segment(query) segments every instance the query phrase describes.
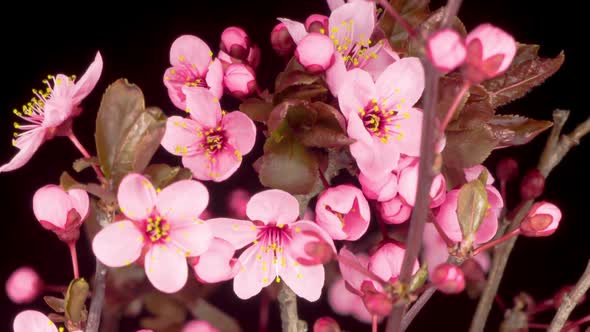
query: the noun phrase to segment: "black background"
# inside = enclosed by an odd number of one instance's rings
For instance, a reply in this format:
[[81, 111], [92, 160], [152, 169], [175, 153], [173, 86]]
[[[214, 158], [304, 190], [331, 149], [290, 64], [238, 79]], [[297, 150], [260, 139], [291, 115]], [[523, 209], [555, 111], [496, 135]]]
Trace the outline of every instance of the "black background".
[[[262, 62], [257, 73], [261, 87], [270, 87], [283, 62], [270, 48], [269, 33], [279, 16], [303, 21], [311, 13], [330, 13], [324, 1], [201, 1], [132, 5], [132, 10], [109, 4], [90, 3], [85, 7], [62, 7], [54, 3], [41, 7], [20, 8], [18, 4], [0, 8], [1, 79], [0, 88], [0, 163], [7, 162], [15, 152], [10, 143], [12, 135], [13, 108], [18, 108], [31, 97], [31, 89], [42, 87], [41, 80], [48, 74], [64, 73], [81, 75], [99, 49], [104, 59], [104, 70], [96, 89], [84, 102], [85, 112], [75, 121], [74, 130], [87, 148], [93, 152], [94, 119], [101, 95], [107, 85], [122, 76], [143, 88], [147, 105], [158, 105], [169, 115], [176, 112], [161, 81], [163, 72], [168, 66], [169, 46], [181, 34], [197, 34], [217, 52], [220, 32], [229, 25], [242, 26], [262, 49]], [[541, 119], [550, 119], [553, 108], [571, 109], [572, 113], [565, 130], [570, 129], [589, 115], [588, 105], [582, 103], [582, 91], [587, 88], [586, 77], [582, 74], [583, 48], [586, 42], [580, 22], [583, 12], [581, 2], [570, 0], [546, 3], [533, 0], [501, 1], [466, 0], [459, 14], [469, 31], [481, 22], [490, 22], [511, 32], [519, 42], [542, 44], [542, 55], [554, 56], [564, 48], [566, 56], [565, 64], [557, 74], [524, 98], [499, 110], [505, 114], [518, 113]], [[590, 151], [590, 138], [573, 150], [548, 179], [544, 198], [560, 206], [565, 214], [559, 229], [551, 238], [520, 239], [512, 256], [499, 295], [507, 302], [520, 291], [529, 292], [539, 299], [551, 296], [560, 286], [574, 282], [581, 273], [589, 256], [587, 206], [589, 182], [585, 157]], [[71, 169], [71, 162], [80, 155], [66, 139], [59, 138], [45, 143], [28, 165], [11, 173], [0, 174], [0, 244], [0, 281], [4, 281], [12, 270], [24, 264], [35, 267], [49, 284], [65, 284], [72, 275], [67, 247], [41, 228], [34, 218], [31, 208], [32, 196], [36, 189], [48, 183], [56, 183], [62, 171]], [[447, 297], [437, 295], [418, 317], [410, 330], [416, 331], [465, 331], [476, 304], [464, 295]], [[231, 293], [231, 284], [226, 284], [211, 299], [237, 317], [246, 331], [256, 331], [258, 312], [258, 298], [242, 302]], [[210, 208], [219, 214], [224, 212], [223, 196], [228, 189], [240, 185], [255, 191], [261, 188], [248, 165], [223, 184], [208, 184], [212, 197]], [[495, 152], [486, 164], [492, 170], [500, 156], [513, 155], [525, 170], [534, 165], [543, 146], [546, 133], [528, 145]], [[0, 331], [10, 331], [13, 317], [21, 310], [32, 308], [47, 312], [47, 308], [39, 301], [29, 306], [12, 305], [2, 292], [0, 307]], [[301, 300], [301, 314], [310, 322], [323, 315], [333, 315], [324, 301], [311, 304]], [[85, 241], [78, 244], [82, 276], [91, 276], [93, 269], [93, 260]], [[348, 331], [369, 330], [368, 325], [355, 324], [351, 319], [336, 316]], [[491, 316], [490, 331], [495, 331], [502, 315], [496, 308]], [[278, 311], [273, 307], [270, 331], [279, 331]], [[175, 164], [180, 161], [160, 151], [155, 158]], [[87, 171], [78, 177], [91, 181], [91, 173]], [[578, 316], [588, 312], [588, 306], [576, 312]], [[251, 163], [255, 157], [253, 153], [244, 160]], [[431, 6], [435, 10], [442, 3], [438, 1]]]

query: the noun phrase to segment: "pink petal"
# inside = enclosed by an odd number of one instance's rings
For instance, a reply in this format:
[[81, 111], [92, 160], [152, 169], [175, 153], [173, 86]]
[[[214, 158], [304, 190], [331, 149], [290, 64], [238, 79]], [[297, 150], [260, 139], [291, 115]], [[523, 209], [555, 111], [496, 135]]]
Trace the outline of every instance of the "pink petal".
[[[369, 225], [370, 217], [370, 209], [367, 201], [362, 193], [358, 188], [348, 185], [340, 185], [326, 190], [320, 195], [316, 204], [316, 221], [318, 225], [328, 232], [333, 239], [354, 241], [361, 237], [366, 231]], [[342, 221], [335, 213], [340, 213], [344, 219]]]
[[395, 122], [401, 126], [393, 130], [397, 133], [403, 136], [389, 141], [396, 146], [399, 152], [407, 155], [416, 157], [420, 155], [420, 142], [421, 138], [419, 134], [422, 130], [422, 122], [423, 114], [419, 109], [411, 108], [402, 113], [404, 118]]
[[192, 180], [181, 180], [169, 185], [160, 192], [157, 197], [156, 206], [161, 215], [166, 219], [174, 226], [178, 224], [186, 223], [196, 221], [207, 206], [209, 201], [209, 195], [206, 187], [198, 181]]
[[[310, 73], [318, 74], [324, 71], [332, 65], [334, 61], [335, 51], [334, 44], [332, 40], [324, 34], [317, 32], [311, 32], [302, 39], [299, 42], [295, 51], [295, 56], [298, 62]], [[336, 56], [340, 56], [339, 52]]]
[[[373, 138], [367, 130], [362, 120], [357, 112], [352, 112], [348, 114], [348, 118], [347, 133], [353, 139], [357, 141], [351, 145], [360, 144], [364, 147], [365, 146], [369, 146], [373, 144]], [[351, 150], [352, 153], [352, 147]]]
[[[290, 224], [288, 229], [290, 241], [288, 245], [291, 258], [307, 265], [313, 265], [322, 264], [330, 260], [336, 253], [336, 249], [330, 235], [315, 223], [306, 220], [302, 220], [297, 222]], [[315, 246], [310, 253], [309, 245]]]
[[447, 247], [444, 241], [440, 236], [433, 223], [426, 223], [423, 236], [424, 246], [423, 256], [424, 260], [428, 265], [429, 274], [431, 274], [435, 267], [442, 263], [445, 263], [447, 260], [449, 255]]
[[199, 221], [180, 225], [172, 225], [170, 232], [170, 237], [171, 243], [179, 249], [185, 256], [190, 257], [198, 256], [206, 251], [209, 247], [213, 238], [212, 230], [209, 225]]
[[246, 154], [250, 152], [254, 145], [256, 137], [256, 128], [252, 120], [242, 112], [235, 111], [225, 115], [222, 120], [222, 127], [224, 128], [228, 143], [242, 154]]
[[228, 280], [234, 277], [238, 272], [241, 266], [237, 260], [233, 258], [234, 252], [234, 247], [228, 242], [219, 238], [214, 238], [209, 248], [205, 253], [201, 254], [196, 265], [194, 266], [194, 270], [199, 279], [207, 283], [213, 283]]
[[209, 66], [207, 74], [205, 80], [207, 84], [212, 95], [219, 99], [223, 96], [223, 67], [221, 61], [218, 59], [214, 59]]
[[463, 39], [455, 30], [447, 28], [436, 32], [427, 39], [426, 52], [433, 65], [442, 72], [447, 72], [453, 70], [459, 66], [464, 62], [466, 55], [466, 49]]
[[[424, 71], [421, 63], [418, 58], [408, 57], [395, 62], [387, 67], [379, 77], [375, 83], [378, 96], [387, 100], [387, 104], [396, 110], [403, 111], [412, 107], [420, 98], [424, 89]], [[401, 104], [401, 108], [396, 107]]]
[[122, 212], [129, 218], [133, 220], [142, 220], [147, 218], [151, 213], [155, 205], [156, 199], [156, 192], [151, 182], [141, 174], [131, 173], [123, 178], [119, 186], [117, 198]]
[[214, 128], [218, 126], [222, 117], [221, 110], [218, 98], [213, 95], [210, 91], [204, 88], [196, 87], [183, 87], [182, 90], [186, 96], [186, 107], [190, 114], [191, 118], [203, 127], [208, 128]]
[[375, 54], [375, 58], [371, 57], [365, 61], [361, 63], [360, 68], [368, 72], [371, 76], [374, 81], [378, 79], [378, 78], [389, 65], [400, 59], [399, 55], [391, 49], [391, 47], [385, 38], [376, 43], [375, 45], [368, 48], [365, 54]]
[[473, 40], [477, 39], [481, 41], [482, 47], [482, 60], [484, 61], [496, 55], [502, 55], [504, 56], [501, 64], [497, 71], [496, 75], [506, 70], [510, 65], [516, 53], [516, 43], [513, 37], [503, 30], [488, 23], [485, 23], [478, 26], [467, 35], [465, 42], [468, 46]]
[[487, 215], [482, 222], [479, 227], [475, 235], [475, 244], [481, 244], [489, 241], [496, 235], [498, 227], [498, 216], [496, 211], [490, 209], [486, 213]]
[[241, 164], [242, 160], [241, 156], [237, 150], [230, 146], [226, 146], [223, 150], [217, 153], [215, 157], [217, 161], [210, 163], [210, 173], [209, 175], [210, 179], [216, 182], [220, 182], [225, 180], [235, 173]]
[[220, 238], [232, 244], [235, 249], [240, 249], [253, 242], [256, 238], [259, 232], [256, 226], [251, 221], [225, 218], [216, 218], [205, 221], [210, 226], [215, 237]]
[[465, 168], [463, 169], [465, 176], [466, 181], [472, 181], [476, 179], [480, 176], [481, 172], [486, 171], [487, 173], [487, 177], [486, 184], [489, 185], [493, 184], [495, 179], [486, 167], [480, 164], [476, 165], [469, 168]]
[[285, 266], [281, 266], [279, 274], [283, 281], [299, 296], [311, 302], [317, 301], [320, 297], [325, 277], [323, 265], [305, 266], [297, 263], [289, 254], [288, 251], [283, 255]]
[[[371, 143], [366, 145], [358, 141], [350, 145], [350, 150], [358, 165], [361, 172], [377, 177], [383, 177], [397, 168], [400, 155], [400, 153], [397, 142], [389, 141], [385, 143], [376, 137], [371, 137]], [[358, 117], [352, 115], [349, 120], [349, 135], [352, 139], [353, 136], [350, 131], [352, 121], [356, 122], [358, 120], [351, 120]]]
[[376, 200], [381, 202], [390, 200], [397, 195], [398, 191], [398, 178], [395, 173], [388, 173], [383, 176], [379, 177], [367, 175], [361, 172], [358, 177], [358, 178], [363, 190], [363, 192], [367, 198]]
[[359, 113], [359, 109], [364, 110], [370, 100], [376, 96], [376, 89], [373, 80], [367, 71], [359, 69], [353, 69], [346, 74], [346, 79], [342, 83], [338, 100], [341, 111], [346, 118], [348, 118], [351, 112]]
[[189, 118], [184, 118], [177, 116], [170, 116], [167, 120], [165, 133], [161, 142], [161, 145], [169, 152], [175, 155], [180, 156], [185, 155], [189, 149], [193, 150], [193, 146], [202, 140], [198, 135], [198, 131], [201, 131], [201, 126], [195, 121]]
[[242, 266], [239, 272], [234, 278], [233, 288], [237, 296], [241, 299], [247, 299], [259, 293], [261, 289], [267, 286], [273, 282], [276, 276], [275, 269], [273, 263], [274, 256], [270, 250], [264, 251], [261, 243], [248, 247], [238, 258]]
[[88, 214], [89, 208], [89, 198], [88, 194], [85, 190], [79, 189], [71, 189], [67, 192], [70, 197], [72, 205], [76, 210], [82, 219], [85, 219]]
[[327, 0], [327, 3], [329, 7], [330, 11], [333, 11], [339, 7], [345, 4], [346, 3], [345, 0]]
[[446, 197], [444, 203], [440, 206], [438, 214], [436, 215], [435, 222], [437, 222], [441, 228], [450, 239], [456, 242], [460, 242], [462, 239], [462, 233], [458, 221], [456, 211], [457, 207], [458, 195], [459, 190], [455, 189], [447, 192]]
[[112, 267], [119, 267], [128, 265], [136, 260], [140, 257], [142, 249], [144, 245], [144, 234], [130, 221], [125, 220], [111, 224], [105, 227], [97, 233], [93, 240], [92, 245], [93, 252], [100, 261], [106, 265]]
[[343, 84], [346, 80], [348, 72], [344, 61], [341, 56], [335, 53], [334, 62], [326, 71], [325, 74], [326, 78], [326, 82], [333, 96], [338, 97], [340, 89], [342, 88]]
[[50, 320], [47, 316], [40, 312], [32, 310], [27, 310], [19, 313], [15, 318], [13, 324], [13, 328], [14, 332], [58, 332], [58, 330], [54, 323]]
[[281, 190], [271, 189], [253, 195], [247, 205], [247, 214], [249, 219], [253, 221], [261, 221], [266, 224], [272, 223], [281, 224], [289, 224], [297, 220], [299, 213], [299, 204], [296, 198], [286, 192]]
[[182, 110], [186, 110], [186, 97], [182, 90], [186, 83], [187, 82], [186, 77], [188, 77], [191, 81], [195, 79], [194, 75], [189, 69], [182, 67], [170, 67], [165, 71], [163, 79], [164, 84], [167, 89], [169, 97], [173, 104], [178, 108]]
[[190, 35], [183, 35], [176, 39], [173, 43], [170, 50], [170, 62], [173, 66], [184, 67], [192, 67], [198, 72], [199, 76], [203, 76], [207, 70], [211, 59], [212, 53], [208, 45], [198, 37]]
[[26, 136], [21, 136], [17, 141], [17, 146], [20, 150], [9, 162], [1, 166], [0, 167], [0, 173], [15, 170], [25, 165], [32, 157], [45, 140], [45, 134], [47, 129], [40, 127], [29, 131], [25, 134]]
[[[402, 264], [404, 257], [405, 251], [406, 250], [395, 244], [391, 243], [387, 243], [382, 246], [371, 256], [369, 264], [369, 270], [384, 280], [388, 280], [397, 279], [401, 271]], [[418, 260], [416, 260], [414, 266], [413, 273], [415, 273], [419, 268]]]
[[174, 293], [182, 289], [186, 282], [188, 275], [188, 269], [186, 259], [184, 255], [172, 246], [158, 245], [153, 245], [146, 255], [144, 264], [146, 275], [154, 287], [159, 290], [166, 293]]
[[308, 34], [303, 23], [298, 22], [285, 18], [278, 18], [278, 20], [284, 24], [292, 38], [295, 43], [297, 44]]
[[89, 95], [96, 85], [101, 75], [103, 67], [103, 61], [100, 52], [97, 52], [94, 62], [91, 64], [85, 73], [75, 84], [74, 92], [72, 97], [72, 101], [73, 105], [79, 105], [84, 98]]
[[501, 209], [504, 205], [502, 197], [498, 190], [494, 187], [490, 185], [486, 185], [486, 190], [488, 198], [488, 204], [490, 205], [490, 209], [494, 210], [498, 211], [497, 210]]
[[[366, 42], [372, 35], [375, 25], [375, 20], [376, 12], [375, 3], [371, 1], [356, 1], [352, 2], [349, 2], [333, 10], [329, 18], [330, 36], [333, 34], [336, 40], [339, 40], [342, 44], [346, 40], [343, 38], [350, 38], [353, 45], [364, 41]], [[343, 25], [343, 21], [350, 24], [351, 28], [347, 30], [347, 26]], [[338, 29], [338, 31], [333, 31], [334, 27]]]
[[198, 154], [183, 156], [182, 161], [183, 166], [190, 169], [194, 178], [203, 181], [212, 180], [211, 161], [204, 153], [196, 153]]
[[359, 269], [366, 269], [368, 272], [368, 261], [363, 260], [360, 256], [356, 256], [351, 252], [344, 246], [340, 251], [339, 256], [343, 258], [338, 260], [338, 262], [341, 273], [345, 281], [354, 289], [359, 290], [363, 281], [371, 279], [367, 275], [359, 271]]
[[397, 196], [392, 199], [388, 201], [383, 202], [379, 202], [377, 206], [377, 210], [384, 222], [390, 224], [400, 224], [408, 220], [410, 216], [413, 208], [402, 200], [401, 196]]
[[346, 288], [346, 284], [345, 280], [340, 277], [330, 285], [328, 293], [328, 301], [333, 311], [341, 315], [348, 315], [352, 313], [354, 308], [358, 304], [356, 299], [359, 299], [359, 297], [351, 292]]
[[69, 211], [74, 208], [70, 197], [61, 187], [54, 185], [47, 185], [37, 190], [33, 198], [33, 211], [38, 221], [42, 221], [50, 223], [59, 228], [64, 228], [66, 223]]

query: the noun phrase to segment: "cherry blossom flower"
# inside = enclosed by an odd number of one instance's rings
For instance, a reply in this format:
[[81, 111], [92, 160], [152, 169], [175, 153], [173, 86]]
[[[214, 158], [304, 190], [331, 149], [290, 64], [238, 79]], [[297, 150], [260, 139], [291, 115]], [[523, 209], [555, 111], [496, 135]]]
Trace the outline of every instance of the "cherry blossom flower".
[[53, 232], [64, 242], [71, 242], [76, 241], [79, 237], [79, 228], [88, 215], [89, 211], [89, 198], [87, 192], [81, 189], [71, 189], [67, 191], [56, 185], [47, 185], [37, 190], [33, 198], [33, 211], [37, 219], [44, 228]]
[[482, 81], [496, 76], [504, 72], [510, 65], [516, 53], [516, 43], [513, 37], [503, 30], [488, 23], [483, 23], [470, 32], [465, 39], [467, 53], [465, 63], [465, 67], [463, 72], [466, 78], [473, 83], [478, 83]]
[[218, 59], [212, 60], [213, 53], [207, 44], [198, 37], [190, 35], [184, 35], [177, 38], [173, 43], [170, 50], [170, 63], [172, 66], [165, 71], [163, 79], [164, 85], [167, 87], [169, 96], [173, 104], [180, 109], [186, 110], [186, 96], [183, 87], [200, 87], [208, 89], [214, 97], [221, 98], [223, 91], [223, 70], [221, 62]]
[[405, 58], [388, 66], [375, 83], [367, 72], [357, 69], [350, 71], [342, 87], [342, 94], [339, 99], [340, 109], [348, 121], [347, 131], [349, 136], [357, 141], [350, 145], [350, 150], [364, 176], [381, 177], [398, 167], [399, 158], [401, 153], [414, 157], [419, 156], [420, 135], [422, 123], [422, 112], [412, 106], [421, 98], [424, 87], [424, 75], [422, 66], [418, 58]]
[[234, 257], [235, 250], [231, 243], [219, 238], [214, 238], [211, 243], [207, 251], [194, 259], [192, 263], [196, 276], [201, 282], [208, 283], [214, 283], [232, 279], [238, 273], [241, 266], [240, 262]]
[[[334, 8], [328, 20], [328, 29], [320, 32], [327, 35], [332, 41], [337, 52], [334, 63], [326, 72], [327, 83], [333, 95], [338, 96], [343, 82], [348, 71], [354, 68], [360, 68], [369, 72], [375, 80], [387, 66], [399, 59], [399, 55], [392, 50], [385, 39], [374, 43], [370, 38], [375, 27], [376, 15], [376, 9], [374, 1], [353, 1]], [[284, 18], [279, 18], [281, 22], [285, 24], [295, 43], [299, 44], [308, 33], [304, 24]]]
[[291, 54], [295, 49], [296, 45], [287, 28], [283, 22], [279, 23], [272, 29], [270, 38], [273, 49], [277, 54], [283, 56], [287, 56]]
[[388, 201], [382, 202], [378, 202], [377, 207], [377, 211], [384, 222], [390, 224], [400, 224], [408, 220], [410, 216], [412, 211], [412, 207], [408, 204], [399, 196], [397, 196]]
[[21, 267], [15, 270], [8, 278], [5, 285], [6, 296], [13, 302], [19, 304], [24, 304], [33, 302], [41, 293], [43, 289], [44, 283], [42, 279], [34, 269], [24, 266], [26, 267]]
[[14, 332], [58, 332], [58, 329], [54, 323], [44, 314], [38, 311], [30, 310], [26, 310], [19, 313], [15, 318], [13, 324], [13, 328]]
[[[362, 299], [354, 293], [350, 292], [346, 286], [346, 281], [340, 277], [332, 283], [328, 291], [328, 301], [333, 311], [341, 315], [350, 315], [362, 322], [367, 323], [371, 323], [372, 319], [372, 315], [368, 311], [364, 305]], [[368, 256], [364, 256], [358, 257], [362, 259], [368, 264]]]
[[353, 241], [359, 239], [367, 231], [370, 220], [370, 210], [369, 205], [361, 190], [351, 185], [338, 185], [340, 186], [331, 187], [321, 193], [316, 204], [316, 222], [321, 227], [335, 240], [346, 240]]
[[543, 202], [537, 202], [533, 204], [528, 214], [521, 223], [520, 228], [521, 234], [532, 237], [548, 236], [553, 234], [557, 229], [562, 216], [560, 209], [555, 205], [551, 203], [542, 201]]
[[206, 188], [199, 182], [192, 180], [182, 180], [172, 184], [160, 191], [155, 189], [150, 181], [140, 174], [131, 173], [121, 181], [117, 197], [120, 208], [127, 219], [110, 224], [101, 230], [93, 240], [93, 250], [98, 259], [106, 265], [112, 267], [119, 267], [128, 265], [142, 257], [147, 277], [156, 288], [164, 292], [171, 293], [178, 291], [184, 286], [188, 275], [187, 257], [196, 257], [207, 251], [212, 239], [212, 233], [209, 226], [197, 218], [208, 204], [209, 196]]
[[335, 50], [332, 42], [328, 37], [323, 34], [314, 32], [307, 35], [299, 42], [295, 51], [295, 56], [300, 64], [309, 72], [316, 74], [323, 72], [330, 67], [331, 67], [335, 59], [334, 54]]
[[307, 233], [315, 234], [325, 242], [330, 244], [333, 251], [336, 252], [331, 239], [321, 228], [311, 221], [303, 220], [297, 221], [299, 213], [299, 205], [295, 197], [286, 192], [279, 190], [267, 190], [252, 196], [247, 205], [246, 213], [250, 220], [244, 220], [224, 218], [211, 219], [207, 221], [213, 230], [214, 235], [231, 243], [237, 249], [247, 247], [238, 258], [242, 266], [234, 280], [233, 288], [237, 296], [242, 299], [247, 299], [257, 294], [265, 287], [274, 281], [279, 282], [285, 282], [297, 295], [310, 301], [315, 301], [319, 299], [324, 282], [324, 269], [322, 265], [302, 265], [294, 257], [292, 243], [297, 238]]
[[230, 64], [226, 69], [224, 73], [223, 83], [227, 90], [234, 96], [238, 98], [243, 98], [251, 94], [256, 90], [257, 86], [255, 73], [251, 67], [245, 64], [236, 63], [234, 64]]
[[218, 183], [228, 178], [241, 166], [242, 156], [250, 152], [254, 145], [256, 136], [256, 129], [252, 120], [242, 113], [238, 111], [227, 113], [222, 111], [218, 99], [206, 89], [193, 87], [189, 88], [184, 86], [183, 90], [186, 95], [186, 104], [189, 117], [185, 118], [174, 116], [168, 118], [166, 130], [161, 143], [164, 148], [171, 153], [182, 157], [182, 164], [191, 170], [195, 178], [201, 180], [212, 180]]
[[25, 124], [15, 122], [14, 127], [22, 132], [14, 134], [13, 146], [17, 147], [20, 151], [6, 164], [0, 166], [0, 173], [15, 170], [25, 165], [44, 142], [56, 136], [67, 136], [71, 131], [71, 120], [82, 112], [81, 103], [95, 87], [101, 75], [103, 64], [101, 54], [97, 53], [94, 61], [88, 68], [84, 75], [77, 82], [75, 76], [69, 77], [63, 74], [49, 75], [47, 80], [42, 81], [47, 85], [46, 91], [33, 89], [35, 96], [27, 105], [23, 106], [21, 111], [14, 109], [13, 113], [23, 120]]

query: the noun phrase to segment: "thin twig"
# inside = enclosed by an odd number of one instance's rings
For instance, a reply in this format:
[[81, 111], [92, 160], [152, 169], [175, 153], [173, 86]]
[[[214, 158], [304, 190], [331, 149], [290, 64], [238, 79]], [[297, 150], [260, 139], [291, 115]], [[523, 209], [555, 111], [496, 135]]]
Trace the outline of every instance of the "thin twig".
[[585, 294], [590, 287], [590, 260], [589, 260], [585, 270], [578, 282], [570, 293], [564, 295], [562, 302], [560, 306], [549, 327], [548, 332], [557, 332], [561, 331], [568, 319], [571, 313], [578, 303], [578, 302]]
[[429, 287], [424, 291], [416, 301], [409, 309], [402, 319], [401, 328], [401, 332], [404, 332], [424, 306], [434, 294], [436, 291], [436, 287]]
[[106, 283], [107, 267], [103, 264], [97, 259], [96, 262], [96, 269], [94, 283], [93, 282], [94, 287], [92, 291], [92, 299], [88, 318], [85, 332], [98, 332], [99, 329], [102, 310], [104, 303], [105, 289]]
[[[561, 131], [569, 115], [569, 111], [559, 110], [555, 110], [553, 113], [554, 124], [537, 167], [546, 178], [554, 168], [563, 158], [572, 147], [578, 144], [580, 139], [590, 131], [590, 118], [576, 127], [574, 131], [568, 135], [561, 135]], [[481, 296], [470, 328], [470, 332], [478, 332], [483, 331], [494, 299], [496, 295], [511, 252], [518, 238], [517, 235], [496, 248], [490, 272], [488, 277], [488, 281]], [[507, 214], [516, 216], [510, 220], [505, 220], [504, 224], [510, 224], [503, 234], [513, 231], [519, 227], [521, 221], [528, 213], [534, 201], [530, 200], [519, 203], [517, 214]]]
[[388, 0], [377, 0], [387, 13], [393, 17], [408, 34], [410, 37], [414, 37], [416, 34], [416, 32], [408, 22], [397, 12], [395, 8], [392, 7]]
[[307, 326], [306, 322], [299, 320], [298, 316], [297, 305], [297, 296], [287, 285], [283, 283], [280, 292], [279, 290], [278, 300], [280, 307], [280, 314], [282, 325], [282, 332], [303, 332], [307, 331]]

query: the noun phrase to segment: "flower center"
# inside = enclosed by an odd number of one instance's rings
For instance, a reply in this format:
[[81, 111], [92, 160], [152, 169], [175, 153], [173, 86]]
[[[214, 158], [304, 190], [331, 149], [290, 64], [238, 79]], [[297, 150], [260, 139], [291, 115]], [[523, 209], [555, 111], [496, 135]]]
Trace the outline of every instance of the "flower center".
[[341, 26], [335, 26], [330, 29], [330, 34], [329, 36], [332, 40], [337, 51], [342, 55], [346, 68], [350, 70], [352, 68], [361, 66], [370, 59], [377, 59], [377, 54], [368, 50], [373, 41], [361, 34], [360, 36], [360, 41], [356, 41], [351, 39], [354, 28], [352, 19], [341, 22]]
[[204, 138], [200, 144], [201, 149], [205, 150], [205, 154], [209, 156], [214, 155], [218, 152], [224, 148], [226, 140], [225, 133], [221, 126], [216, 128], [212, 128], [208, 130], [199, 132], [199, 136], [204, 137]]
[[164, 219], [159, 215], [154, 215], [146, 220], [145, 225], [145, 235], [149, 238], [152, 243], [162, 243], [170, 241], [169, 231], [170, 229], [170, 224]]
[[[367, 131], [374, 136], [379, 137], [383, 143], [387, 143], [392, 134], [399, 140], [405, 135], [398, 130], [401, 128], [400, 120], [409, 118], [409, 114], [407, 112], [401, 113], [398, 111], [391, 109], [387, 110], [387, 101], [382, 99], [381, 104], [375, 99], [373, 99], [363, 108], [359, 108], [358, 112]], [[397, 104], [397, 108], [401, 109], [401, 104]], [[400, 103], [404, 102], [403, 98]]]

